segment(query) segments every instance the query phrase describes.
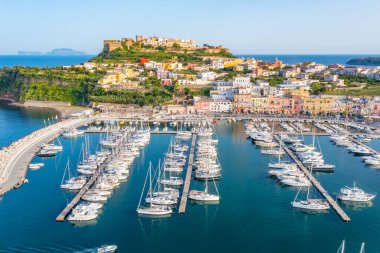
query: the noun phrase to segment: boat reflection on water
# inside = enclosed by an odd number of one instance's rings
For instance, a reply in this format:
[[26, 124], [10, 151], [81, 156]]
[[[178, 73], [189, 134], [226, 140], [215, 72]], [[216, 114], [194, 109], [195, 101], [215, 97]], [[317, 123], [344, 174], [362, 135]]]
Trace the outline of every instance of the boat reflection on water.
[[312, 210], [308, 209], [294, 208], [294, 210], [293, 208], [294, 212], [299, 212], [307, 214], [314, 214], [312, 215], [320, 214], [325, 214], [329, 213], [329, 212], [328, 208], [326, 211], [326, 209], [324, 210], [320, 209], [322, 210]]
[[97, 220], [95, 218], [94, 220], [82, 221], [69, 221], [73, 226], [74, 227], [78, 227], [78, 228], [87, 226], [91, 225], [93, 226], [97, 224]]
[[351, 209], [352, 210], [360, 210], [366, 208], [371, 207], [373, 206], [373, 202], [353, 202], [345, 201], [341, 201], [341, 204], [347, 208]]
[[189, 203], [192, 205], [217, 205], [220, 203], [219, 199], [218, 201], [211, 201], [207, 202], [203, 201], [199, 201], [190, 199]]
[[149, 218], [153, 220], [158, 220], [163, 221], [168, 220], [169, 217], [171, 217], [171, 214], [167, 214], [165, 215], [163, 214], [158, 216], [156, 215], [140, 214], [138, 213], [137, 217], [140, 218]]

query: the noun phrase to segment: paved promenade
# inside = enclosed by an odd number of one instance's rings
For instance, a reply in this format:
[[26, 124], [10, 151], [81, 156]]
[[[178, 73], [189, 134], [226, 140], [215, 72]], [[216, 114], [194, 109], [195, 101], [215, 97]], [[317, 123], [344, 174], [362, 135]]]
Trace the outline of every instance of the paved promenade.
[[24, 181], [29, 163], [32, 160], [36, 153], [40, 148], [42, 144], [47, 143], [58, 137], [62, 132], [63, 129], [73, 127], [79, 127], [92, 121], [92, 118], [83, 118], [81, 119], [71, 119], [60, 122], [38, 130], [23, 138], [12, 143], [11, 145], [0, 150], [0, 196], [9, 191], [17, 184]]

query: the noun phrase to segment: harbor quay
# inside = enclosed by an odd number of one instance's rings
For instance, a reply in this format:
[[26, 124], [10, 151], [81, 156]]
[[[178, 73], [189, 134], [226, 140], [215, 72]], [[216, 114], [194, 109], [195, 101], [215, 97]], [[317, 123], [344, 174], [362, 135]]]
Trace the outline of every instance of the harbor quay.
[[0, 196], [12, 189], [21, 186], [25, 181], [26, 174], [29, 163], [40, 149], [42, 144], [48, 143], [58, 137], [61, 133], [63, 129], [75, 127], [79, 127], [92, 121], [92, 118], [83, 118], [81, 119], [71, 119], [65, 120], [38, 130], [23, 138], [14, 142], [10, 146], [3, 148], [0, 152]]

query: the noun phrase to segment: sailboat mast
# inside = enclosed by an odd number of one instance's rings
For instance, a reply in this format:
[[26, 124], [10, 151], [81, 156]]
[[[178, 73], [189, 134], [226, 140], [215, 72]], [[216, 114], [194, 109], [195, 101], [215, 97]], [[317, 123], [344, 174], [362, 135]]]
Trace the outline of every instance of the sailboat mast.
[[[151, 164], [150, 162], [149, 171], [149, 175], [150, 183], [149, 196], [152, 197], [152, 184], [151, 169]], [[151, 200], [150, 202], [150, 206], [152, 206]]]
[[365, 245], [364, 241], [361, 245], [360, 252], [361, 253], [365, 253]]
[[140, 207], [141, 203], [145, 188], [148, 177], [149, 170], [148, 172], [145, 179], [143, 188], [141, 194], [138, 206], [139, 209]]

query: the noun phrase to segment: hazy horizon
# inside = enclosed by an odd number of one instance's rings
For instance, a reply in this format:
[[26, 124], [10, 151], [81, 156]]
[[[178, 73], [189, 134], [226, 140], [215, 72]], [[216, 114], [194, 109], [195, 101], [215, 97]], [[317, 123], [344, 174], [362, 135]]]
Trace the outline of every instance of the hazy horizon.
[[380, 54], [380, 34], [376, 32], [380, 23], [380, 1], [364, 0], [359, 3], [353, 0], [335, 1], [322, 0], [315, 2], [296, 0], [283, 1], [275, 0], [262, 1], [256, 0], [237, 0], [232, 2], [225, 0], [205, 0], [201, 2], [165, 0], [158, 1], [150, 0], [134, 0], [124, 1], [118, 0], [48, 1], [41, 0], [31, 1], [26, 0], [8, 1], [0, 2], [0, 20], [4, 24], [0, 32], [1, 38], [0, 55], [15, 55], [19, 50], [47, 52], [55, 48], [70, 48], [95, 55], [102, 51], [103, 39], [120, 39], [124, 37], [133, 37], [137, 34], [152, 36], [170, 37], [194, 39], [199, 44], [223, 45], [231, 49], [233, 54], [298, 54], [302, 55], [319, 54], [332, 54], [369, 55]]

